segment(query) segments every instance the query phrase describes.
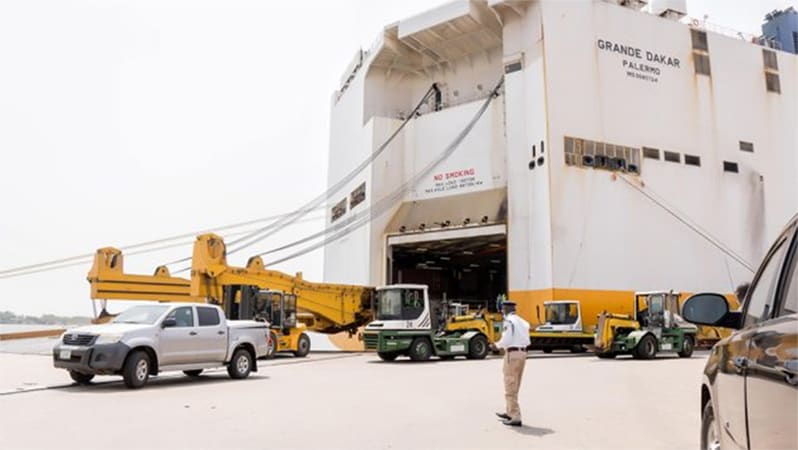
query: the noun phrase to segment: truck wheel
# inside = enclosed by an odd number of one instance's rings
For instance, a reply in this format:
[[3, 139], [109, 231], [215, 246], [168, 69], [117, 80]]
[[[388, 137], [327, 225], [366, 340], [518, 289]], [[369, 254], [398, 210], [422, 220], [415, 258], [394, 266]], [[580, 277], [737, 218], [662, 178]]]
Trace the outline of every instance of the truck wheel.
[[270, 332], [270, 341], [268, 345], [266, 354], [263, 359], [270, 359], [274, 358], [277, 352], [278, 342], [278, 338], [275, 332]]
[[488, 352], [488, 345], [487, 338], [483, 335], [479, 334], [470, 339], [469, 344], [469, 350], [467, 356], [468, 359], [483, 359], [487, 356]]
[[76, 382], [81, 385], [88, 385], [95, 375], [93, 374], [87, 374], [71, 370], [69, 372], [70, 377]]
[[229, 376], [234, 379], [243, 379], [248, 377], [253, 367], [253, 358], [249, 351], [243, 348], [238, 348], [234, 353], [232, 358], [227, 368]]
[[394, 352], [378, 352], [378, 357], [384, 361], [393, 361], [398, 357], [398, 353]]
[[569, 348], [569, 349], [571, 353], [583, 353], [587, 351], [587, 350], [584, 346], [580, 345], [575, 345]]
[[617, 356], [615, 355], [617, 354], [610, 352], [606, 353], [596, 353], [596, 356], [601, 359], [613, 359]]
[[426, 361], [430, 359], [432, 352], [430, 341], [427, 338], [419, 337], [414, 339], [409, 350], [409, 355], [412, 361]]
[[148, 380], [150, 369], [150, 359], [147, 353], [140, 350], [138, 350], [131, 353], [127, 358], [122, 371], [125, 385], [131, 389], [136, 389], [145, 385]]
[[657, 351], [657, 343], [655, 338], [650, 334], [648, 334], [640, 340], [635, 348], [634, 353], [634, 357], [638, 359], [651, 359], [655, 358]]
[[184, 374], [191, 377], [198, 377], [203, 371], [203, 369], [198, 369], [194, 370], [187, 370], [183, 371]]
[[694, 342], [692, 336], [685, 336], [682, 347], [682, 351], [678, 352], [678, 356], [684, 358], [688, 358], [692, 356], [694, 348]]
[[305, 357], [309, 353], [311, 345], [309, 337], [304, 332], [299, 337], [297, 345], [297, 350], [293, 353], [297, 357]]
[[543, 353], [547, 354], [551, 354], [553, 351], [554, 350], [550, 348], [546, 348], [542, 350], [543, 352]]

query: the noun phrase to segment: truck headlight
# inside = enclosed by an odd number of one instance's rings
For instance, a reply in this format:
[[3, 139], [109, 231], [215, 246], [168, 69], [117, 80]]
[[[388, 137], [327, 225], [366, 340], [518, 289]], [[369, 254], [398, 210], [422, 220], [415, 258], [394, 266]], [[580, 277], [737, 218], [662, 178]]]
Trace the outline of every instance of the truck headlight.
[[123, 336], [122, 334], [100, 334], [94, 344], [110, 344], [119, 342]]

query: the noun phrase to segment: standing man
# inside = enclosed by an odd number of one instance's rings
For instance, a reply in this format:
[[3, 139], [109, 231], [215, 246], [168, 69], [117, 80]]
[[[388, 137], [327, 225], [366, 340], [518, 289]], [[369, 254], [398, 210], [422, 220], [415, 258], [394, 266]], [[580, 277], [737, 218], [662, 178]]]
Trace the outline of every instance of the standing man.
[[516, 314], [516, 304], [506, 299], [503, 303], [504, 324], [501, 339], [496, 343], [496, 347], [504, 350], [503, 372], [505, 389], [506, 409], [504, 413], [496, 413], [498, 417], [502, 418], [505, 425], [512, 426], [522, 426], [520, 407], [517, 400], [527, 355], [527, 348], [530, 344], [529, 331], [529, 323]]

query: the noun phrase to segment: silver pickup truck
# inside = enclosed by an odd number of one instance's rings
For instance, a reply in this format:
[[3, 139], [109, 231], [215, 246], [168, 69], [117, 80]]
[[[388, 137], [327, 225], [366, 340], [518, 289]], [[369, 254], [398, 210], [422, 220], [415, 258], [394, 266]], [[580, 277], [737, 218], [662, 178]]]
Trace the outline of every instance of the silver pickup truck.
[[144, 385], [150, 376], [165, 371], [182, 371], [189, 376], [197, 376], [205, 369], [226, 366], [230, 377], [236, 379], [246, 378], [252, 371], [257, 371], [257, 359], [266, 355], [269, 344], [270, 329], [267, 323], [252, 321], [228, 321], [219, 307], [208, 304], [181, 304], [176, 305], [156, 304], [135, 306], [118, 315], [111, 323], [69, 329], [53, 349], [54, 367], [68, 369], [72, 379], [81, 384], [88, 384], [96, 374], [122, 375], [128, 388], [138, 388]]

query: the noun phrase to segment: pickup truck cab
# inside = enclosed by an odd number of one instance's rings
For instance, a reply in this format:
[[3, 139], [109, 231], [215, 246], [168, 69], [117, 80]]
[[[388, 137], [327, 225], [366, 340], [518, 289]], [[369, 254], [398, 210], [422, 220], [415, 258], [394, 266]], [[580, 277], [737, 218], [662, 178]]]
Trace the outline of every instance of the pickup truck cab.
[[81, 384], [88, 384], [95, 375], [122, 375], [127, 388], [138, 388], [147, 383], [149, 376], [166, 371], [181, 371], [190, 376], [197, 376], [205, 369], [226, 366], [231, 379], [243, 379], [257, 369], [256, 359], [267, 355], [270, 330], [268, 323], [244, 320], [228, 321], [219, 307], [214, 305], [182, 303], [178, 305], [161, 304], [139, 305], [126, 310], [108, 324], [87, 326], [68, 330], [53, 349], [54, 367], [68, 370], [72, 379]]

